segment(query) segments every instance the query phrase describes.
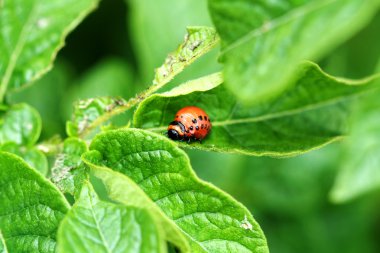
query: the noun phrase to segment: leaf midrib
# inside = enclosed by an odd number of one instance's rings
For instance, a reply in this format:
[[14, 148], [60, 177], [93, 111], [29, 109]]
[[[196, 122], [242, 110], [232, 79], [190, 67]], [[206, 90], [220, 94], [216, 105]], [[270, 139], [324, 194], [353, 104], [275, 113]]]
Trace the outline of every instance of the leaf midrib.
[[268, 22], [264, 22], [260, 27], [255, 28], [241, 37], [236, 40], [229, 45], [223, 50], [221, 50], [221, 55], [226, 53], [254, 38], [254, 37], [258, 37], [288, 23], [295, 20], [301, 16], [305, 16], [328, 5], [335, 3], [340, 0], [327, 0], [323, 2], [317, 1], [313, 2], [287, 12], [283, 15], [272, 20]]
[[98, 233], [103, 243], [104, 247], [108, 253], [112, 253], [112, 251], [109, 246], [105, 238], [98, 222], [98, 220], [94, 212], [94, 205], [91, 198], [90, 199], [89, 201], [91, 205], [90, 210], [96, 225]]
[[[264, 121], [271, 120], [284, 117], [288, 117], [303, 113], [309, 111], [318, 109], [327, 106], [339, 103], [358, 96], [365, 91], [354, 94], [343, 96], [335, 97], [331, 99], [316, 103], [293, 109], [272, 113], [265, 115], [255, 117], [247, 118], [234, 119], [230, 120], [231, 119], [220, 121], [216, 121], [212, 122], [212, 126], [222, 126], [236, 124], [251, 123]], [[168, 126], [160, 126], [162, 127], [146, 128], [146, 130], [155, 131], [160, 131], [165, 130]]]

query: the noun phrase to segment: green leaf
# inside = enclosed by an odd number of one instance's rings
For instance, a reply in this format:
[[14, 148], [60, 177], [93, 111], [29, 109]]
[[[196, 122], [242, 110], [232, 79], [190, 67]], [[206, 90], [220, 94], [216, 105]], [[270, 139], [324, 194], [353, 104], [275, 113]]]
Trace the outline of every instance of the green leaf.
[[3, 151], [9, 152], [17, 155], [21, 157], [25, 160], [25, 162], [29, 164], [29, 166], [38, 170], [42, 175], [46, 176], [48, 172], [48, 162], [46, 157], [44, 153], [43, 153], [35, 147], [23, 147], [11, 142], [8, 142], [0, 147], [0, 150]]
[[380, 94], [379, 89], [368, 96], [364, 97], [355, 104], [353, 116], [350, 119], [351, 127], [350, 136], [344, 144], [344, 151], [341, 169], [337, 176], [336, 180], [330, 195], [331, 199], [335, 202], [344, 202], [355, 198], [363, 194], [371, 191], [380, 189], [380, 175], [379, 171], [380, 165], [380, 159], [379, 155], [380, 149], [379, 133], [380, 129], [380, 103], [379, 99]]
[[[137, 129], [124, 129], [126, 130], [109, 131], [98, 135], [93, 141], [90, 147], [90, 152], [84, 155], [84, 161], [94, 170], [102, 170], [107, 167], [126, 175], [137, 184], [154, 203], [165, 213], [166, 217], [173, 221], [187, 238], [193, 252], [268, 252], [266, 240], [260, 228], [247, 209], [231, 197], [213, 186], [198, 179], [192, 170], [188, 157], [182, 150], [178, 149], [174, 143], [166, 138], [149, 132]], [[143, 197], [136, 194], [127, 194], [132, 192], [131, 187], [123, 187], [131, 190], [126, 192], [110, 182], [107, 187], [112, 187], [109, 191], [115, 195], [122, 197], [127, 201], [134, 203], [143, 201]], [[100, 179], [105, 179], [104, 174]]]
[[0, 152], [0, 229], [3, 235], [7, 247], [10, 252], [39, 252], [44, 253], [51, 252], [55, 252], [56, 238], [56, 233], [58, 225], [70, 207], [62, 195], [47, 179], [33, 169], [29, 167], [26, 163], [16, 156], [5, 152]]
[[19, 104], [13, 105], [2, 113], [2, 119], [0, 122], [0, 143], [12, 142], [16, 143], [20, 145], [24, 145], [29, 146], [35, 144], [38, 139], [41, 132], [41, 119], [39, 113], [33, 108], [26, 104], [23, 103]]
[[66, 127], [67, 134], [72, 137], [81, 137], [91, 133], [95, 134], [100, 129], [92, 127], [99, 125], [95, 122], [102, 120], [102, 117], [107, 117], [107, 114], [112, 111], [116, 111], [126, 103], [124, 99], [120, 98], [104, 97], [97, 98], [93, 98], [77, 101], [74, 106], [74, 111], [72, 120], [67, 122]]
[[231, 90], [236, 95], [245, 102], [250, 104], [264, 100], [279, 93], [284, 90], [301, 60], [317, 59], [348, 38], [365, 25], [376, 12], [379, 6], [379, 0], [307, 0], [286, 2], [280, 1], [263, 3], [252, 0], [231, 1], [225, 0], [209, 0], [209, 6], [214, 23], [222, 40], [221, 61], [225, 64], [224, 71], [226, 84]]
[[64, 39], [70, 31], [74, 29], [88, 13], [96, 7], [98, 0], [85, 0], [81, 1], [69, 0], [54, 0], [44, 3], [37, 0], [13, 0], [4, 2], [1, 8], [0, 17], [0, 51], [2, 56], [0, 62], [0, 101], [2, 102], [6, 91], [22, 87], [38, 78], [50, 69], [53, 61], [58, 51], [64, 44]]
[[74, 137], [69, 137], [64, 142], [63, 152], [57, 155], [54, 165], [52, 169], [52, 174], [51, 179], [61, 191], [65, 193], [69, 193], [75, 196], [79, 193], [82, 186], [84, 180], [87, 179], [87, 171], [85, 167], [81, 166], [81, 155], [88, 150], [87, 146], [85, 142], [79, 139]]
[[219, 38], [214, 28], [206, 27], [188, 27], [184, 42], [172, 53], [167, 57], [164, 64], [156, 70], [154, 79], [153, 84], [161, 84], [167, 83], [188, 66], [201, 56], [203, 55], [213, 48], [219, 42]]
[[233, 94], [223, 85], [218, 85], [222, 80], [213, 75], [187, 83], [167, 93], [153, 95], [141, 103], [134, 114], [134, 127], [145, 128], [152, 131], [165, 132], [168, 124], [172, 121], [176, 112], [184, 106], [196, 105], [205, 110], [209, 115], [212, 125], [212, 129], [208, 137], [200, 143], [179, 143], [184, 147], [224, 152], [239, 153], [254, 155], [286, 156], [299, 154], [319, 147], [342, 137], [347, 131], [346, 121], [352, 98], [375, 87], [375, 80], [379, 80], [379, 76], [355, 81], [335, 78], [326, 74], [315, 64], [309, 62], [301, 65], [297, 72], [298, 77], [280, 96], [251, 107], [245, 106], [237, 100]]
[[115, 253], [120, 252], [138, 252], [143, 253], [166, 252], [166, 242], [161, 238], [160, 233], [148, 211], [137, 207], [120, 205], [104, 202], [99, 200], [89, 183], [86, 183], [82, 189], [79, 200], [78, 200], [62, 222], [58, 232], [58, 240], [57, 251], [62, 253], [71, 252], [83, 253], [94, 252], [111, 252]]

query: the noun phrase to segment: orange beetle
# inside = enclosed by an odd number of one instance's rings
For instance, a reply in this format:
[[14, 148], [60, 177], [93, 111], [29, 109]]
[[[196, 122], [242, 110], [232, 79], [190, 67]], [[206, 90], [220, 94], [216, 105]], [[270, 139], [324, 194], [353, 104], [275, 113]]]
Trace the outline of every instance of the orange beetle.
[[169, 138], [173, 140], [185, 140], [189, 141], [194, 140], [201, 140], [205, 138], [211, 129], [211, 122], [209, 117], [206, 112], [199, 108], [194, 106], [189, 106], [183, 108], [176, 113], [174, 121], [169, 124], [167, 133]]

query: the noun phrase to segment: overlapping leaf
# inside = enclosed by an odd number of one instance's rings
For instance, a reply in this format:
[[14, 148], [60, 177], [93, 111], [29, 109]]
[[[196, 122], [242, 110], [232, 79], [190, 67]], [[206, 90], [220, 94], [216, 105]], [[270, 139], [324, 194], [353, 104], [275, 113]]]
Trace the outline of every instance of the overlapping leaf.
[[68, 210], [69, 206], [62, 194], [47, 180], [24, 162], [16, 156], [5, 152], [0, 152], [0, 229], [7, 247], [10, 252], [32, 252], [51, 253], [55, 252], [56, 238], [56, 232], [60, 222]]
[[160, 233], [152, 218], [146, 210], [137, 207], [121, 205], [100, 201], [90, 185], [87, 182], [82, 189], [80, 198], [69, 212], [61, 224], [58, 234], [58, 251], [63, 253], [70, 252], [82, 253], [94, 252], [133, 253], [137, 252], [142, 253], [162, 253], [166, 252], [166, 242], [160, 237]]
[[208, 137], [201, 143], [183, 144], [183, 146], [225, 152], [235, 152], [254, 155], [289, 156], [308, 151], [330, 142], [345, 135], [347, 131], [347, 118], [352, 98], [363, 92], [374, 88], [379, 77], [375, 76], [371, 78], [356, 81], [334, 78], [322, 72], [318, 66], [312, 63], [304, 63], [298, 70], [297, 74], [299, 78], [294, 80], [291, 85], [279, 96], [251, 107], [244, 106], [222, 85], [217, 85], [222, 81], [212, 76], [210, 80], [213, 83], [208, 83], [209, 76], [186, 84], [166, 93], [152, 95], [139, 106], [134, 115], [134, 126], [164, 133], [168, 123], [172, 121], [176, 112], [183, 107], [193, 105], [203, 108], [210, 116], [212, 123], [212, 130]]
[[167, 218], [163, 212], [151, 200], [136, 183], [125, 175], [105, 167], [96, 165], [90, 160], [94, 158], [93, 155], [97, 156], [96, 152], [92, 152], [84, 155], [84, 161], [90, 165], [92, 174], [103, 182], [108, 194], [108, 198], [119, 203], [129, 206], [134, 206], [148, 210], [157, 225], [162, 228], [163, 236], [165, 240], [169, 242], [182, 252], [189, 252], [189, 245], [182, 233], [171, 220]]
[[209, 0], [210, 11], [215, 25], [222, 40], [222, 47], [221, 60], [225, 64], [224, 71], [226, 84], [236, 96], [251, 104], [275, 95], [281, 92], [286, 86], [301, 60], [316, 59], [346, 39], [368, 22], [378, 8], [380, 3], [378, 0], [321, 0], [283, 1], [272, 1], [263, 3], [253, 0], [230, 1], [226, 0]]
[[[137, 184], [145, 193], [150, 198], [145, 200], [159, 207], [169, 220], [175, 223], [188, 241], [193, 252], [268, 252], [265, 238], [259, 226], [252, 217], [248, 210], [229, 196], [211, 185], [198, 179], [192, 171], [189, 160], [185, 153], [176, 147], [173, 142], [164, 137], [143, 130], [130, 129], [126, 130], [109, 131], [99, 135], [94, 139], [90, 147], [90, 152], [84, 155], [85, 162], [97, 172], [104, 171], [105, 166], [126, 175]], [[139, 191], [133, 189], [131, 182], [127, 191], [120, 191], [120, 187], [111, 182], [112, 178], [103, 174], [99, 177], [105, 181], [110, 192], [127, 202], [133, 203], [140, 202], [138, 206], [142, 206], [141, 201], [137, 194], [130, 194]]]
[[97, 4], [98, 0], [85, 0], [81, 1], [69, 0], [54, 0], [46, 2], [35, 0], [13, 0], [3, 2], [1, 7], [0, 18], [0, 50], [1, 54], [0, 65], [0, 101], [2, 101], [6, 90], [20, 88], [36, 79], [49, 69], [58, 50], [63, 46], [65, 37]]

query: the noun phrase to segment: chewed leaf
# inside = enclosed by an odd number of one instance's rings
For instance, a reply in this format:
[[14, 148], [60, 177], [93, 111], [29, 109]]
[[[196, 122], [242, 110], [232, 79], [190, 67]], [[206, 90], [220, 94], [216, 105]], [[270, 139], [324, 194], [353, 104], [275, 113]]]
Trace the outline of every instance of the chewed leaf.
[[78, 137], [83, 136], [92, 132], [96, 131], [98, 126], [96, 123], [96, 121], [100, 120], [102, 116], [112, 111], [116, 111], [120, 107], [122, 107], [126, 103], [124, 99], [120, 98], [104, 97], [100, 97], [98, 98], [94, 98], [77, 101], [74, 106], [74, 110], [72, 120], [67, 122], [66, 129], [68, 135], [72, 137]]
[[64, 141], [63, 152], [57, 155], [54, 164], [53, 168], [51, 170], [51, 179], [61, 191], [65, 193], [69, 193], [74, 196], [79, 194], [83, 182], [87, 177], [87, 171], [85, 167], [81, 165], [81, 155], [88, 150], [87, 146], [85, 142], [79, 139], [74, 137], [70, 137]]
[[55, 252], [56, 238], [56, 233], [60, 222], [68, 210], [69, 206], [64, 197], [54, 185], [16, 156], [5, 152], [0, 152], [0, 227], [6, 246], [10, 252], [32, 252], [51, 253]]
[[[140, 104], [134, 115], [134, 126], [162, 133], [167, 129], [168, 123], [172, 121], [175, 114], [181, 108], [186, 106], [195, 105], [205, 110], [210, 116], [212, 127], [209, 136], [200, 143], [179, 143], [184, 147], [225, 152], [240, 153], [254, 155], [287, 156], [303, 153], [340, 138], [347, 133], [347, 118], [353, 98], [364, 92], [376, 88], [380, 75], [358, 81], [346, 80], [332, 77], [323, 72], [315, 63], [304, 63], [297, 72], [297, 79], [279, 96], [253, 106], [246, 106], [237, 100], [225, 86], [219, 84], [223, 81], [214, 75], [187, 83], [167, 93], [153, 95]], [[211, 82], [207, 85], [207, 80]]]
[[95, 8], [97, 4], [98, 0], [84, 0], [80, 1], [70, 0], [53, 0], [46, 2], [35, 0], [13, 0], [0, 2], [0, 50], [1, 54], [0, 63], [0, 100], [1, 102], [6, 91], [23, 87], [36, 79], [51, 68], [52, 62], [58, 51], [64, 44], [64, 39], [67, 35], [86, 15], [89, 12]]
[[155, 77], [152, 84], [160, 84], [169, 82], [173, 77], [182, 71], [185, 67], [189, 65], [193, 62], [198, 58], [209, 51], [219, 42], [219, 38], [214, 28], [206, 27], [188, 27], [184, 42], [178, 47], [176, 51], [170, 54], [166, 59], [164, 64], [156, 70]]
[[11, 142], [21, 145], [29, 146], [35, 144], [39, 137], [41, 132], [42, 123], [41, 122], [41, 118], [38, 112], [32, 107], [23, 103], [19, 104], [13, 105], [5, 110], [1, 116], [0, 129], [0, 144]]
[[143, 130], [133, 129], [110, 131], [98, 135], [93, 141], [90, 147], [90, 152], [84, 155], [84, 160], [96, 173], [100, 173], [99, 178], [106, 181], [110, 198], [122, 198], [123, 202], [133, 204], [138, 202], [140, 207], [143, 197], [136, 194], [130, 194], [133, 188], [133, 183], [129, 183], [129, 187], [124, 186], [127, 190], [122, 190], [110, 182], [110, 176], [106, 177], [105, 168], [110, 168], [127, 176], [139, 186], [145, 193], [147, 205], [153, 205], [161, 209], [167, 219], [171, 220], [182, 232], [190, 245], [192, 252], [268, 252], [266, 240], [260, 227], [246, 208], [222, 191], [196, 177], [191, 167], [188, 157], [182, 150], [178, 149], [174, 143], [166, 138]]
[[58, 234], [58, 252], [66, 253], [67, 252], [86, 253], [90, 252], [107, 253], [111, 252], [116, 253], [133, 253], [137, 252], [142, 253], [161, 253], [166, 252], [166, 243], [162, 238], [159, 230], [153, 220], [148, 211], [137, 207], [121, 205], [100, 201], [93, 190], [90, 184], [86, 183], [82, 189], [80, 197], [73, 207], [62, 222]]
[[209, 5], [212, 18], [222, 41], [221, 60], [224, 64], [225, 84], [233, 93], [247, 104], [251, 104], [275, 96], [285, 89], [302, 60], [317, 59], [352, 35], [366, 24], [379, 8], [379, 0], [313, 0], [291, 1], [266, 1], [262, 2], [253, 0], [232, 1], [228, 0], [209, 0]]

